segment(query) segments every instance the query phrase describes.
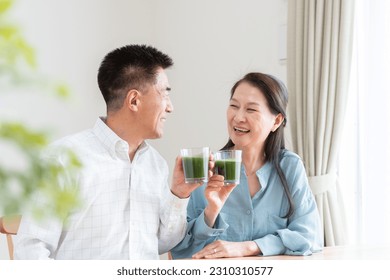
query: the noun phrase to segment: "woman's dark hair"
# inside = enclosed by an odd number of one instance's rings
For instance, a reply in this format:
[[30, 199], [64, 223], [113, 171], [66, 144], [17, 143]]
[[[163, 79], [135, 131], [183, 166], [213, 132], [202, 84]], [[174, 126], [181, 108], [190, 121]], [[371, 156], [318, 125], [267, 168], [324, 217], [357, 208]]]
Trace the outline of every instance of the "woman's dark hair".
[[115, 49], [106, 55], [100, 65], [97, 77], [99, 87], [107, 106], [107, 110], [115, 111], [122, 106], [128, 90], [133, 89], [141, 90], [148, 84], [154, 84], [156, 81], [156, 74], [159, 67], [165, 69], [173, 65], [172, 58], [151, 46], [143, 45], [128, 45]]
[[[281, 181], [287, 198], [289, 203], [289, 209], [284, 218], [288, 218], [293, 214], [295, 207], [289, 187], [285, 176], [280, 166], [280, 158], [281, 152], [285, 149], [284, 130], [287, 121], [286, 114], [286, 109], [288, 101], [288, 93], [284, 84], [278, 79], [270, 75], [261, 73], [248, 73], [241, 79], [235, 83], [231, 90], [230, 100], [233, 96], [236, 89], [242, 82], [246, 82], [260, 90], [264, 95], [267, 101], [268, 106], [272, 113], [276, 115], [280, 113], [284, 118], [283, 124], [273, 132], [270, 133], [265, 143], [265, 160], [271, 162], [276, 169]], [[226, 145], [221, 149], [231, 149], [235, 145], [231, 139], [229, 139]]]

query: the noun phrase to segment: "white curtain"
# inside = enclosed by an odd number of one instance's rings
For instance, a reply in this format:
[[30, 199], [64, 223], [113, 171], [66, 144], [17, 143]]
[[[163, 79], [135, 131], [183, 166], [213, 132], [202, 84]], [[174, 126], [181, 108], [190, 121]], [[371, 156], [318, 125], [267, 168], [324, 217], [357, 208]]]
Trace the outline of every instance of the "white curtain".
[[347, 223], [349, 230], [349, 243], [354, 244], [377, 245], [390, 244], [390, 148], [388, 148], [390, 141], [390, 96], [388, 83], [390, 79], [390, 0], [358, 0], [357, 5], [356, 35], [354, 42], [353, 66], [351, 80], [351, 94], [348, 106], [342, 145], [340, 153], [340, 180], [343, 185], [343, 195], [346, 207]]
[[289, 0], [288, 6], [287, 81], [290, 95], [289, 116], [293, 149], [300, 155], [304, 162], [311, 187], [315, 197], [322, 221], [324, 233], [324, 241], [326, 246], [341, 245], [345, 243], [344, 211], [340, 188], [337, 177], [337, 163], [345, 110], [347, 102], [353, 39], [354, 0]]

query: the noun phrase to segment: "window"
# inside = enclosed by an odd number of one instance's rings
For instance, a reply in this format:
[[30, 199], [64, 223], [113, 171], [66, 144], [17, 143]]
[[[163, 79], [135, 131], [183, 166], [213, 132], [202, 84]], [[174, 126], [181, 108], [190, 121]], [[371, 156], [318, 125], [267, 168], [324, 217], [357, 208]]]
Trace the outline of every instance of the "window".
[[390, 88], [390, 2], [386, 0], [361, 0], [357, 2], [356, 33], [353, 54], [353, 60], [349, 103], [346, 115], [344, 134], [340, 152], [339, 173], [345, 205], [346, 216], [350, 243], [371, 245], [390, 244]]

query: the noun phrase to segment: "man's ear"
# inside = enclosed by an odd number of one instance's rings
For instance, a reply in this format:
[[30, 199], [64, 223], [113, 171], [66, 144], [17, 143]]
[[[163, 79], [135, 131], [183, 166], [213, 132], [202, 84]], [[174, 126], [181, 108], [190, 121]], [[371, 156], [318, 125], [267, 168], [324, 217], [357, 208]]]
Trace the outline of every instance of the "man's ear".
[[283, 122], [284, 120], [284, 118], [282, 114], [280, 113], [276, 116], [274, 125], [272, 129], [272, 132], [275, 132]]
[[126, 106], [131, 110], [134, 111], [138, 111], [140, 102], [140, 93], [139, 91], [135, 89], [132, 89], [128, 91], [125, 102], [126, 102]]

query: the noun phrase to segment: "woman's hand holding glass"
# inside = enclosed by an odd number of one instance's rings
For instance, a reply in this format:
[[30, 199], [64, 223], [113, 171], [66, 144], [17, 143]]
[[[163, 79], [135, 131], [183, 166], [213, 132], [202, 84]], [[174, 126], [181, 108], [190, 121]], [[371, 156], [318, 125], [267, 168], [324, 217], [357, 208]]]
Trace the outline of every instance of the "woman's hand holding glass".
[[216, 219], [223, 206], [228, 198], [230, 194], [236, 186], [237, 184], [225, 184], [223, 175], [214, 175], [209, 178], [208, 184], [205, 189], [205, 198], [207, 199], [208, 203], [204, 211], [205, 219], [206, 224], [210, 227], [213, 227]]
[[209, 178], [209, 181], [205, 190], [205, 198], [207, 199], [208, 203], [204, 211], [205, 219], [206, 224], [210, 227], [213, 227], [216, 219], [227, 199], [240, 180], [241, 158], [242, 150], [221, 150], [212, 155], [211, 158], [214, 163], [215, 174]]

